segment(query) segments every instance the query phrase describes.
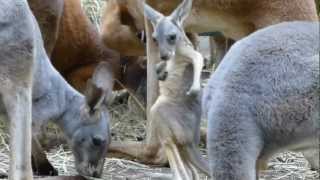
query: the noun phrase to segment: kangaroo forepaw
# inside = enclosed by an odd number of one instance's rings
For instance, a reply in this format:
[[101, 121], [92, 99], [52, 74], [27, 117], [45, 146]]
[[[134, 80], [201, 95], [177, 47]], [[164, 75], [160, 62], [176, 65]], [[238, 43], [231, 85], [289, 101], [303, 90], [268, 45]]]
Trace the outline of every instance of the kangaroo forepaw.
[[58, 175], [58, 171], [49, 163], [41, 164], [39, 164], [35, 167], [33, 162], [33, 173], [38, 176], [56, 176]]
[[167, 77], [168, 73], [169, 72], [163, 71], [165, 72], [160, 72], [162, 73], [158, 74], [158, 80], [163, 81], [165, 81]]
[[166, 70], [166, 62], [159, 62], [156, 66], [156, 71], [158, 79], [158, 80], [162, 81], [166, 80], [167, 76], [168, 76], [168, 72]]

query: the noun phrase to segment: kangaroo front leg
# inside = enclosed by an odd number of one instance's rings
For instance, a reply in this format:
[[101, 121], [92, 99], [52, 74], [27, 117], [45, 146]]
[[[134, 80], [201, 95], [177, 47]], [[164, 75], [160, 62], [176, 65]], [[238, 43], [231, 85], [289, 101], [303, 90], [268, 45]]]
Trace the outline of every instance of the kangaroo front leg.
[[31, 155], [31, 131], [32, 127], [31, 112], [31, 88], [29, 87], [27, 88], [21, 88], [15, 89], [3, 94], [3, 99], [10, 121], [10, 165], [9, 180], [32, 180]]
[[194, 94], [198, 93], [200, 91], [201, 87], [200, 81], [201, 79], [201, 72], [204, 64], [202, 55], [198, 52], [196, 51], [192, 51], [194, 52], [189, 52], [191, 53], [193, 58], [191, 58], [193, 66], [193, 83], [190, 89], [187, 93], [187, 95]]
[[187, 95], [197, 94], [200, 91], [201, 87], [200, 80], [201, 82], [201, 73], [203, 66], [204, 62], [203, 57], [198, 51], [194, 50], [192, 46], [186, 46], [180, 49], [183, 55], [187, 57], [191, 62], [193, 66], [193, 81], [192, 85], [187, 93]]
[[45, 176], [43, 175], [50, 176], [54, 176], [58, 175], [58, 171], [53, 167], [47, 158], [47, 157], [41, 145], [36, 136], [33, 136], [32, 139], [32, 167], [35, 174], [38, 175]]

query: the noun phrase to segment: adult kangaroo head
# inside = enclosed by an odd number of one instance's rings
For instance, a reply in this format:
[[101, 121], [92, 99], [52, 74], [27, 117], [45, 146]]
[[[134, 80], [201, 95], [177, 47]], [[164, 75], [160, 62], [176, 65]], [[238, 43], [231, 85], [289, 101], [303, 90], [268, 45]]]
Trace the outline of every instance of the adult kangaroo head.
[[185, 33], [183, 29], [183, 23], [189, 14], [191, 10], [192, 6], [192, 0], [184, 0], [172, 13], [170, 16], [165, 16], [159, 12], [158, 12], [145, 3], [144, 6], [144, 13], [146, 17], [150, 20], [153, 26], [154, 30], [152, 35], [153, 39], [159, 47], [160, 55], [161, 60], [168, 60], [172, 58], [175, 54], [177, 46], [185, 36]]
[[85, 101], [81, 107], [79, 114], [70, 114], [76, 118], [80, 119], [80, 123], [76, 129], [70, 137], [70, 144], [74, 155], [76, 168], [79, 173], [85, 175], [89, 175], [95, 177], [100, 177], [102, 173], [103, 167], [108, 146], [110, 141], [109, 137], [109, 116], [104, 104], [106, 94], [102, 89], [98, 87], [89, 79], [85, 95]]

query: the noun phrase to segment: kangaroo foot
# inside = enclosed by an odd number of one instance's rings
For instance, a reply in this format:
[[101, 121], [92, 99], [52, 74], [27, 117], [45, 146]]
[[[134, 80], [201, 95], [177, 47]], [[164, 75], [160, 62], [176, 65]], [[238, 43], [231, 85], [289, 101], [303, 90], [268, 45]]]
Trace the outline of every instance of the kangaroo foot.
[[34, 175], [41, 176], [56, 176], [58, 175], [58, 171], [48, 162], [35, 162], [35, 161], [32, 157], [32, 167]]

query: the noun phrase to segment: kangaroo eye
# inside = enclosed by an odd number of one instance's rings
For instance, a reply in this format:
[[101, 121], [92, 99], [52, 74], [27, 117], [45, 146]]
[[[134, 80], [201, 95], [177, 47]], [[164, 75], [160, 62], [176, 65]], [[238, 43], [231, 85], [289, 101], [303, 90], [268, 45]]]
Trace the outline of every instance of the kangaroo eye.
[[177, 35], [173, 34], [168, 36], [170, 37], [168, 38], [170, 42], [171, 41], [175, 41], [176, 40], [176, 36]]

